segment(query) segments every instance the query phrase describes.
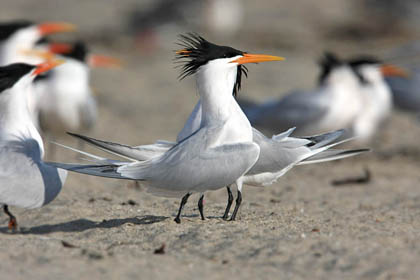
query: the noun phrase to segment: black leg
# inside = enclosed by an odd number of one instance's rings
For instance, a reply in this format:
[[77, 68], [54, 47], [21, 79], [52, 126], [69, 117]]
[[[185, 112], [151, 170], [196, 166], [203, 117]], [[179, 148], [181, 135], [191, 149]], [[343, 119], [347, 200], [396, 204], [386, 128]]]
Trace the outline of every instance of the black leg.
[[8, 209], [8, 205], [4, 205], [3, 210], [4, 208], [4, 212], [9, 216], [9, 221], [8, 228], [11, 230], [16, 230], [17, 228], [17, 222], [16, 218]]
[[199, 199], [198, 203], [198, 207], [200, 214], [202, 220], [206, 220], [205, 219], [203, 211], [203, 204], [204, 194], [202, 194]]
[[225, 212], [222, 218], [225, 220], [227, 220], [232, 203], [234, 198], [233, 199], [233, 195], [229, 186], [225, 187], [227, 188], [228, 196], [228, 201]]
[[192, 194], [188, 193], [182, 198], [178, 213], [175, 219], [174, 220], [177, 224], [181, 223], [180, 217], [181, 215], [182, 210], [184, 206], [187, 203], [189, 196]]
[[240, 204], [241, 206], [242, 198], [241, 191], [238, 190], [238, 192], [236, 202], [235, 208], [230, 220], [230, 221], [234, 221], [236, 217]]

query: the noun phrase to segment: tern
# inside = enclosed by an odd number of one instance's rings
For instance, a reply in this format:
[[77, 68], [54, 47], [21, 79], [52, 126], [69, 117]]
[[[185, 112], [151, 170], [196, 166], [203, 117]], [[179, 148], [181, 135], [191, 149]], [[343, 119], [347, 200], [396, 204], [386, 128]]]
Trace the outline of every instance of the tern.
[[42, 160], [44, 153], [43, 143], [41, 137], [32, 121], [27, 102], [26, 94], [32, 94], [30, 84], [36, 76], [62, 63], [61, 61], [49, 61], [36, 66], [20, 63], [12, 64], [0, 67], [0, 203], [3, 207], [4, 211], [9, 217], [9, 229], [15, 230], [17, 226], [16, 218], [9, 210], [8, 206], [15, 206], [30, 209], [40, 207], [52, 201], [59, 193], [66, 178], [67, 171], [49, 165]]
[[11, 22], [0, 23], [0, 65], [6, 65], [17, 62], [34, 63], [38, 63], [39, 59], [26, 55], [24, 52], [35, 47], [36, 43], [45, 36], [51, 34], [59, 32], [69, 32], [75, 30], [75, 25], [69, 23], [59, 22], [46, 22], [38, 24], [28, 21], [15, 21]]
[[[94, 67], [117, 67], [121, 65], [117, 59], [107, 56], [94, 54], [90, 53], [85, 43], [79, 41], [73, 44], [57, 44], [49, 45], [49, 49], [53, 49], [53, 53], [61, 52], [66, 63], [52, 70], [43, 76], [38, 76], [33, 84], [37, 102], [34, 107], [34, 117], [42, 132], [55, 136], [60, 135], [68, 131], [86, 132], [94, 126], [97, 116], [97, 107], [90, 80], [90, 69]], [[66, 49], [66, 46], [70, 46], [70, 50]]]
[[314, 91], [299, 91], [293, 92], [278, 100], [274, 100], [258, 105], [245, 103], [242, 107], [252, 124], [259, 128], [271, 131], [284, 130], [295, 126], [297, 135], [310, 135], [338, 129], [345, 128], [360, 141], [368, 141], [373, 135], [383, 121], [389, 116], [392, 106], [392, 101], [389, 88], [384, 81], [383, 76], [404, 75], [402, 70], [394, 66], [385, 64], [374, 58], [361, 56], [345, 61], [340, 59], [332, 53], [326, 53], [320, 62], [322, 70], [319, 79], [319, 85]]
[[[174, 197], [183, 197], [175, 221], [179, 224], [182, 209], [192, 193], [202, 193], [206, 191], [215, 190], [236, 183], [239, 193], [242, 188], [243, 176], [255, 163], [258, 159], [260, 149], [258, 145], [253, 142], [251, 125], [231, 93], [238, 87], [238, 79], [244, 71], [243, 64], [284, 60], [277, 56], [247, 53], [227, 46], [218, 46], [195, 34], [181, 35], [181, 46], [185, 47], [177, 52], [177, 56], [183, 63], [180, 79], [191, 75], [195, 75], [198, 92], [200, 96], [202, 111], [202, 119], [199, 129], [160, 155], [145, 161], [134, 160], [128, 163], [109, 160], [103, 160], [103, 164], [85, 165], [64, 164], [56, 163], [56, 166], [72, 171], [98, 176], [138, 180], [143, 182], [148, 191], [156, 195]], [[240, 201], [235, 208], [235, 213], [239, 207]]]

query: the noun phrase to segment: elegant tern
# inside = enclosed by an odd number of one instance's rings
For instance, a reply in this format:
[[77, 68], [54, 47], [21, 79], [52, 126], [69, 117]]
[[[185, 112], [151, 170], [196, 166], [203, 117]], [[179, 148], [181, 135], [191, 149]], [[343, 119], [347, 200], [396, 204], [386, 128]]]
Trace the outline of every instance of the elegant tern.
[[[244, 179], [243, 175], [257, 162], [260, 149], [252, 140], [252, 130], [251, 125], [231, 93], [238, 87], [238, 78], [244, 71], [243, 64], [269, 61], [284, 60], [281, 57], [246, 53], [230, 47], [216, 45], [195, 34], [181, 35], [181, 45], [183, 49], [177, 52], [177, 58], [184, 61], [180, 78], [195, 75], [198, 92], [200, 96], [202, 111], [200, 128], [191, 135], [177, 143], [163, 154], [145, 161], [135, 161], [127, 163], [112, 161], [104, 161], [108, 164], [92, 165], [77, 165], [56, 163], [56, 166], [72, 171], [98, 176], [131, 179], [141, 181], [147, 186], [149, 192], [162, 196], [178, 197], [183, 196], [175, 221], [179, 223], [182, 209], [191, 194], [214, 190], [236, 183], [239, 197]], [[241, 202], [238, 198], [232, 218], [234, 220]]]

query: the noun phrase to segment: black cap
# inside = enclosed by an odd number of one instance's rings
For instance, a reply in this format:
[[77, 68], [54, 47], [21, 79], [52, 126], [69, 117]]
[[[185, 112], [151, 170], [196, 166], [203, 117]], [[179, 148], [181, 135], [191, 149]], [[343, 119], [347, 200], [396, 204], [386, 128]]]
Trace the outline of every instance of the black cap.
[[23, 20], [19, 20], [21, 21], [16, 21], [4, 23], [0, 23], [0, 41], [6, 40], [7, 39], [13, 34], [17, 31], [22, 28], [25, 28], [34, 24], [34, 23], [29, 21]]
[[72, 52], [61, 54], [66, 57], [75, 59], [82, 62], [85, 62], [88, 53], [88, 49], [87, 46], [84, 42], [80, 41], [76, 41], [78, 42], [74, 43], [71, 51]]
[[0, 92], [4, 92], [3, 91], [12, 87], [24, 76], [29, 73], [34, 69], [36, 68], [36, 66], [22, 63], [14, 63], [16, 64], [12, 64], [5, 66], [0, 67]]

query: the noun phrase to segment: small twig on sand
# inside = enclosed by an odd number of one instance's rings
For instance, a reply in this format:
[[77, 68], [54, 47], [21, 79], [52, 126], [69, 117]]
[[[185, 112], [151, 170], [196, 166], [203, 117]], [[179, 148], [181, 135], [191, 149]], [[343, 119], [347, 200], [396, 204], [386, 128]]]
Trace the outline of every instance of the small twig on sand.
[[366, 184], [370, 182], [371, 180], [371, 173], [368, 168], [366, 168], [364, 169], [364, 173], [362, 176], [347, 178], [334, 180], [330, 183], [334, 186], [340, 186], [352, 184]]
[[164, 242], [159, 248], [154, 250], [154, 254], [165, 254], [165, 246], [166, 246]]

